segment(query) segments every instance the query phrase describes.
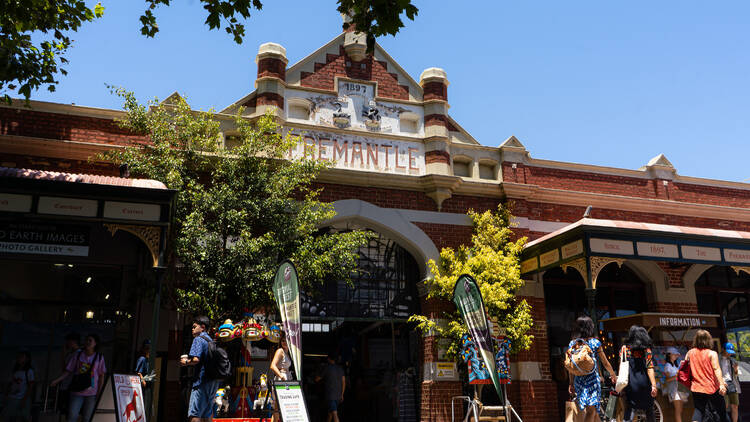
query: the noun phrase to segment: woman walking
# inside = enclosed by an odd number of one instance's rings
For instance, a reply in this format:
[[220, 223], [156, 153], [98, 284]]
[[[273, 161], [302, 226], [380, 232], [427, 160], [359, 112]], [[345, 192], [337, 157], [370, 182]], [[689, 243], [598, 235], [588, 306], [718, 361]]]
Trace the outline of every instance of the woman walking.
[[[270, 369], [274, 375], [274, 381], [288, 381], [292, 380], [290, 369], [292, 363], [285, 332], [281, 331], [280, 336], [279, 347], [274, 354], [273, 358], [270, 365]], [[272, 422], [278, 422], [280, 418], [278, 399], [276, 398], [274, 389], [274, 401], [273, 403], [274, 409], [272, 417]]]
[[674, 422], [682, 422], [682, 413], [684, 405], [689, 400], [689, 390], [677, 381], [677, 375], [680, 363], [680, 359], [681, 355], [675, 347], [668, 347], [666, 354], [666, 363], [664, 367], [664, 372], [666, 377], [665, 384], [663, 391], [674, 408]]
[[693, 343], [693, 348], [688, 351], [686, 358], [689, 362], [692, 379], [691, 390], [695, 408], [692, 420], [698, 422], [718, 420], [724, 422], [728, 422], [725, 410], [725, 403], [722, 396], [726, 394], [726, 385], [723, 378], [719, 363], [718, 355], [715, 351], [711, 350], [712, 338], [709, 332], [705, 330], [698, 330]]
[[601, 401], [601, 382], [598, 368], [597, 355], [608, 372], [613, 383], [616, 382], [616, 375], [603, 350], [602, 349], [600, 340], [594, 337], [595, 329], [593, 322], [589, 317], [583, 316], [576, 319], [576, 329], [574, 333], [574, 339], [569, 343], [569, 348], [573, 348], [578, 342], [583, 342], [590, 348], [593, 354], [594, 368], [591, 374], [580, 376], [576, 376], [570, 375], [569, 391], [571, 395], [575, 394], [579, 409], [585, 412], [585, 422], [593, 422], [598, 419], [598, 415], [597, 410]]
[[32, 420], [31, 409], [33, 386], [35, 382], [35, 374], [31, 364], [31, 354], [27, 351], [22, 351], [17, 354], [16, 361], [12, 370], [12, 377], [10, 382], [9, 389], [6, 393], [5, 407], [0, 415], [0, 421], [17, 421], [29, 422]]
[[655, 422], [654, 407], [654, 402], [657, 392], [651, 347], [652, 341], [645, 328], [633, 324], [630, 328], [628, 337], [621, 351], [621, 356], [625, 357], [629, 365], [629, 380], [628, 385], [624, 390], [626, 396], [625, 405], [624, 422], [632, 422], [635, 415], [635, 409], [644, 411], [647, 422]]
[[99, 337], [95, 334], [89, 334], [83, 346], [69, 361], [62, 375], [49, 384], [53, 387], [72, 374], [72, 379], [69, 389], [71, 393], [69, 401], [68, 416], [67, 421], [76, 421], [81, 414], [84, 421], [90, 421], [95, 409], [97, 397], [103, 387], [106, 370], [104, 359], [98, 351], [99, 347]]

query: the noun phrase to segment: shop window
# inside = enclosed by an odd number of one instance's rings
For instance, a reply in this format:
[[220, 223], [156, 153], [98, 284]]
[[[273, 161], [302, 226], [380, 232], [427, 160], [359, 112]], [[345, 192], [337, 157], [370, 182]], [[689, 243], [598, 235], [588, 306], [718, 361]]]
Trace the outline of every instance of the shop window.
[[[332, 280], [326, 283], [316, 292], [303, 292], [301, 304], [303, 317], [321, 319], [351, 318], [404, 320], [418, 311], [417, 307], [418, 299], [416, 286], [419, 281], [419, 266], [411, 254], [392, 240], [373, 232], [373, 238], [364, 246], [359, 249], [357, 266], [348, 280]], [[313, 325], [310, 332], [323, 332], [321, 326], [320, 331]]]

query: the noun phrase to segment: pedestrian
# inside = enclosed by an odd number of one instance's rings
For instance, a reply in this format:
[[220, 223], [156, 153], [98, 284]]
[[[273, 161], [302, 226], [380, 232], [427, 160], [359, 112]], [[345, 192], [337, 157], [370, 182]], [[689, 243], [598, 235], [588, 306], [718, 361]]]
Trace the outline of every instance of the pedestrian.
[[212, 421], [213, 406], [215, 395], [221, 380], [211, 380], [206, 377], [206, 365], [208, 357], [208, 349], [210, 342], [213, 342], [207, 332], [210, 322], [206, 316], [199, 316], [194, 319], [192, 325], [192, 331], [193, 340], [190, 351], [187, 355], [182, 355], [180, 362], [181, 366], [194, 366], [195, 368], [189, 404], [188, 415], [190, 422], [208, 422]]
[[[292, 364], [285, 331], [281, 331], [280, 336], [279, 346], [275, 352], [270, 365], [270, 369], [274, 375], [274, 381], [284, 381], [292, 379], [290, 371], [291, 364]], [[277, 399], [274, 390], [274, 402], [273, 400], [274, 409], [272, 417], [272, 422], [276, 422], [280, 420], [278, 397]]]
[[33, 388], [35, 381], [35, 375], [31, 363], [31, 357], [29, 351], [20, 351], [17, 355], [13, 368], [9, 388], [6, 394], [5, 406], [0, 416], [0, 421], [18, 421], [31, 422], [31, 403], [33, 399]]
[[677, 375], [680, 363], [681, 353], [674, 347], [668, 347], [666, 354], [666, 363], [664, 367], [664, 371], [666, 379], [663, 392], [668, 398], [674, 409], [674, 422], [682, 422], [682, 413], [684, 405], [688, 400], [690, 394], [689, 390], [677, 381]]
[[707, 330], [698, 330], [694, 339], [692, 348], [687, 352], [686, 359], [689, 363], [692, 379], [691, 389], [694, 405], [693, 421], [698, 422], [719, 420], [724, 422], [728, 422], [725, 410], [725, 403], [722, 396], [726, 394], [727, 389], [722, 374], [717, 353], [711, 349], [713, 339]]
[[339, 422], [338, 410], [339, 406], [344, 400], [344, 394], [346, 386], [345, 373], [344, 369], [337, 363], [337, 356], [335, 352], [330, 352], [327, 357], [327, 365], [321, 376], [316, 377], [316, 383], [322, 379], [324, 387], [324, 398], [327, 408], [327, 422]]
[[151, 401], [152, 395], [150, 390], [153, 383], [152, 381], [146, 381], [145, 376], [149, 375], [150, 369], [150, 361], [149, 363], [151, 343], [149, 339], [145, 339], [143, 342], [139, 353], [139, 357], [136, 362], [135, 371], [138, 375], [141, 381], [145, 410], [149, 413], [151, 409]]
[[97, 334], [88, 334], [83, 348], [78, 350], [68, 362], [62, 375], [57, 378], [49, 384], [53, 387], [72, 375], [69, 387], [70, 394], [67, 421], [76, 421], [81, 414], [84, 421], [90, 421], [95, 410], [96, 400], [103, 387], [106, 370], [105, 360], [102, 355], [98, 352], [100, 340]]
[[720, 365], [724, 380], [727, 386], [727, 391], [725, 398], [727, 408], [730, 412], [731, 418], [731, 422], [738, 422], [738, 416], [739, 394], [741, 393], [739, 381], [737, 377], [738, 373], [738, 364], [734, 358], [736, 352], [734, 343], [726, 342], [720, 360]]
[[[80, 334], [75, 332], [70, 332], [65, 336], [65, 340], [61, 352], [61, 368], [66, 368], [70, 360], [72, 360], [80, 348]], [[70, 398], [70, 393], [69, 388], [72, 378], [69, 374], [60, 382], [57, 403], [57, 409], [60, 414], [64, 415], [68, 415], [68, 410]]]
[[646, 422], [654, 422], [655, 418], [654, 411], [654, 399], [657, 393], [657, 388], [655, 378], [652, 351], [652, 341], [645, 328], [634, 325], [630, 327], [628, 336], [621, 350], [621, 356], [625, 356], [629, 366], [629, 375], [628, 384], [624, 391], [626, 396], [625, 405], [624, 422], [632, 422], [635, 415], [635, 409], [644, 411], [646, 418]]
[[614, 384], [616, 381], [616, 375], [602, 348], [600, 340], [595, 337], [595, 329], [593, 321], [587, 315], [577, 318], [573, 338], [569, 344], [569, 348], [573, 348], [578, 342], [583, 342], [590, 348], [593, 354], [594, 367], [592, 373], [582, 376], [574, 376], [569, 373], [569, 392], [571, 395], [575, 394], [579, 409], [585, 412], [584, 422], [594, 422], [598, 417], [597, 408], [598, 410], [601, 400], [601, 382], [598, 367], [597, 355], [610, 375], [610, 379]]

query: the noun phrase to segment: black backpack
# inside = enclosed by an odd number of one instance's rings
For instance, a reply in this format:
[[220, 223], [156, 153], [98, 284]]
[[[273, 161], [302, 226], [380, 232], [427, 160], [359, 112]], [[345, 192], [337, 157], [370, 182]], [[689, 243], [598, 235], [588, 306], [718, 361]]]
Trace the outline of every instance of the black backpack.
[[206, 338], [207, 346], [205, 368], [205, 376], [207, 380], [223, 380], [227, 378], [231, 375], [231, 364], [227, 353], [225, 349], [221, 347], [218, 347], [214, 341]]

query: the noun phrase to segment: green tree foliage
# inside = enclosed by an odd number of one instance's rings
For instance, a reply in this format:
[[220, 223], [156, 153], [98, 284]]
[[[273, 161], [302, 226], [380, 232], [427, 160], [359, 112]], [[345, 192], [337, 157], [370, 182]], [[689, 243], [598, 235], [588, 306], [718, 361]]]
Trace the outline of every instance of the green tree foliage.
[[[81, 24], [102, 16], [104, 8], [99, 3], [92, 9], [87, 7], [84, 0], [2, 0], [0, 13], [0, 92], [7, 103], [11, 102], [8, 92], [18, 88], [18, 93], [28, 100], [32, 92], [45, 83], [50, 91], [54, 91], [58, 71], [64, 75], [66, 71], [58, 66], [68, 62], [63, 56], [72, 43], [67, 32], [77, 31]], [[404, 14], [412, 21], [419, 11], [409, 0], [338, 0], [337, 11], [350, 15], [357, 30], [368, 34], [367, 39], [369, 51], [374, 47], [375, 37], [385, 35], [395, 35], [404, 25], [400, 15]], [[254, 10], [261, 11], [263, 4], [261, 0], [198, 0], [206, 14], [205, 24], [211, 29], [226, 31], [236, 43], [241, 44], [245, 35], [244, 21], [248, 19]], [[141, 32], [144, 36], [153, 37], [160, 31], [154, 12], [159, 6], [169, 6], [172, 0], [144, 0], [146, 5], [144, 13], [140, 16]], [[31, 40], [32, 35], [40, 33], [53, 36], [35, 45]], [[310, 7], [318, 5], [313, 2]]]
[[[427, 281], [428, 297], [452, 301], [454, 285], [460, 275], [469, 274], [476, 280], [482, 295], [488, 315], [491, 319], [496, 318], [501, 327], [506, 329], [507, 336], [511, 339], [514, 351], [523, 350], [530, 348], [533, 336], [528, 333], [533, 324], [530, 305], [524, 300], [519, 300], [515, 295], [525, 282], [521, 279], [519, 259], [526, 237], [512, 242], [512, 232], [509, 226], [511, 216], [508, 210], [500, 205], [496, 212], [490, 211], [479, 213], [470, 210], [468, 214], [474, 224], [471, 245], [461, 245], [456, 251], [452, 248], [443, 248], [441, 252], [441, 262], [437, 263], [432, 260], [428, 261], [433, 277]], [[455, 357], [460, 349], [460, 337], [468, 331], [458, 310], [444, 315], [445, 324], [440, 324], [423, 315], [412, 316], [411, 321], [416, 322], [421, 330], [432, 333], [450, 340], [448, 355]]]
[[289, 159], [287, 154], [300, 138], [284, 134], [270, 115], [251, 123], [240, 117], [241, 110], [234, 120], [238, 134], [237, 145], [230, 149], [224, 148], [219, 129], [220, 124], [211, 112], [195, 112], [182, 97], [169, 104], [150, 103], [149, 108], [136, 102], [132, 93], [117, 90], [125, 101], [124, 108], [127, 113], [121, 124], [130, 131], [141, 136], [128, 147], [108, 153], [103, 157], [116, 163], [128, 163], [132, 176], [153, 178], [178, 191], [169, 261], [173, 281], [177, 280], [174, 298], [179, 309], [194, 313], [204, 313], [215, 319], [238, 316], [243, 309], [273, 304], [271, 285], [276, 268], [282, 259], [291, 258], [298, 268], [302, 288], [312, 288], [329, 278], [348, 278], [355, 262], [357, 248], [366, 241], [367, 235], [362, 232], [323, 234], [318, 229], [321, 224], [335, 215], [332, 205], [320, 202], [317, 191], [310, 185], [325, 165], [311, 159]]
[[[90, 9], [83, 0], [3, 0], [0, 4], [0, 92], [4, 101], [10, 103], [9, 91], [18, 89], [18, 93], [28, 100], [32, 91], [46, 83], [48, 91], [54, 91], [57, 83], [56, 73], [67, 74], [66, 70], [62, 67], [67, 61], [64, 56], [72, 42], [68, 34], [69, 31], [75, 31], [84, 23], [102, 17], [104, 9], [99, 3]], [[40, 42], [32, 41], [32, 35], [40, 35]]]

